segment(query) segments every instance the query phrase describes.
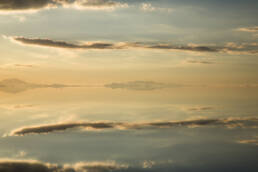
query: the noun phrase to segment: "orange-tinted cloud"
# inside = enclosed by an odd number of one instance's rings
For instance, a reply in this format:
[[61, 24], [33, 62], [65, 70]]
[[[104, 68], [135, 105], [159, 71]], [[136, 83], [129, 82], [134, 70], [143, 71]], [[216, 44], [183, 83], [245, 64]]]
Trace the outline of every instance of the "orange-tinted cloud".
[[129, 130], [134, 129], [132, 130], [143, 129], [160, 129], [164, 128], [185, 127], [210, 127], [215, 126], [219, 127], [234, 128], [238, 127], [241, 128], [258, 128], [258, 118], [227, 118], [225, 119], [202, 119], [188, 120], [178, 121], [156, 122], [149, 122], [137, 123], [115, 122], [80, 122], [66, 123], [50, 124], [35, 126], [29, 127], [31, 126], [27, 126], [17, 129], [13, 130], [10, 135], [13, 136], [20, 136], [30, 134], [38, 134], [49, 133], [57, 131], [65, 131], [65, 130], [77, 128], [77, 129], [100, 130], [116, 129], [121, 130]]
[[[179, 45], [171, 44], [167, 43], [167, 44], [156, 42], [157, 43], [139, 42], [120, 42], [116, 43], [102, 42], [89, 42], [82, 44], [66, 42], [67, 41], [59, 41], [48, 39], [37, 38], [15, 37], [8, 37], [4, 36], [18, 43], [21, 43], [25, 45], [33, 45], [37, 46], [57, 48], [70, 49], [103, 49], [101, 50], [108, 49], [117, 49], [140, 48], [152, 50], [158, 49], [156, 50], [179, 51], [202, 52], [232, 53], [245, 54], [258, 54], [258, 44], [254, 43], [243, 43], [239, 45], [235, 43], [228, 43], [223, 46], [210, 46], [190, 44], [186, 45]], [[206, 63], [205, 61], [200, 63]]]

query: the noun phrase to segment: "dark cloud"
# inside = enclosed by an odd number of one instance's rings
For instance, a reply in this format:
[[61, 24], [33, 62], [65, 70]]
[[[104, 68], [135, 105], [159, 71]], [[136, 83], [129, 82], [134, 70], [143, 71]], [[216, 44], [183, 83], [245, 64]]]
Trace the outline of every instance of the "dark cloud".
[[32, 9], [36, 9], [43, 8], [49, 5], [55, 4], [54, 0], [1, 0], [0, 3], [0, 9], [3, 10], [17, 10]]
[[34, 45], [51, 47], [58, 48], [78, 49], [115, 49], [122, 48], [121, 46], [117, 46], [111, 43], [98, 43], [98, 42], [86, 44], [81, 45], [81, 44], [70, 43], [63, 41], [56, 41], [48, 39], [29, 38], [20, 37], [14, 37], [13, 39], [16, 41], [20, 42], [24, 44]]
[[84, 128], [101, 129], [108, 129], [113, 128], [117, 125], [119, 124], [115, 123], [103, 123], [105, 122], [91, 123], [86, 122], [84, 123], [71, 123], [59, 124], [47, 125], [32, 127], [24, 128], [16, 130], [13, 134], [16, 135], [22, 135], [34, 133], [47, 133], [57, 131], [63, 131], [67, 129], [76, 128]]
[[36, 84], [27, 82], [17, 79], [13, 78], [15, 79], [7, 79], [0, 81], [0, 91], [10, 93], [17, 93], [32, 89], [39, 88], [57, 88], [74, 87], [81, 87], [78, 85], [73, 85], [55, 84]]
[[69, 164], [60, 165], [45, 163], [33, 160], [26, 160], [22, 161], [14, 160], [0, 160], [0, 171], [3, 172], [104, 172], [119, 171], [124, 170], [128, 168], [128, 166], [123, 164], [118, 164], [114, 162], [82, 162], [71, 165]]
[[161, 45], [146, 46], [146, 48], [155, 49], [166, 49], [181, 50], [195, 51], [200, 52], [216, 52], [219, 50], [214, 47], [200, 46], [177, 46], [173, 45], [159, 44]]
[[[205, 162], [193, 164], [192, 163], [182, 164], [181, 165], [180, 160], [178, 164], [167, 162], [162, 162], [162, 164], [154, 165], [160, 162], [153, 161], [148, 163], [155, 163], [151, 166], [139, 167], [140, 166], [131, 167], [127, 165], [123, 164], [118, 164], [114, 162], [84, 162], [73, 164], [66, 164], [60, 165], [47, 163], [36, 161], [32, 161], [26, 160], [22, 161], [12, 160], [0, 160], [0, 171], [3, 172], [169, 172], [173, 171], [180, 172], [192, 172], [209, 171], [214, 172], [223, 171], [246, 172], [244, 171], [257, 172], [257, 166], [254, 159], [250, 163], [250, 158], [244, 159], [244, 163], [236, 163], [235, 159], [231, 161], [223, 161], [223, 163], [220, 161], [214, 163], [214, 161], [207, 163], [206, 156]], [[243, 162], [243, 159], [240, 161], [238, 162]], [[245, 153], [243, 156], [245, 157]]]
[[258, 118], [228, 118], [226, 119], [205, 119], [189, 120], [179, 121], [157, 122], [134, 123], [118, 122], [87, 122], [67, 123], [51, 124], [35, 126], [31, 127], [23, 127], [15, 130], [11, 132], [10, 136], [18, 136], [30, 134], [37, 134], [48, 133], [58, 131], [63, 131], [69, 129], [77, 128], [93, 130], [99, 130], [116, 129], [120, 130], [139, 129], [159, 129], [163, 128], [186, 127], [207, 127], [212, 126], [232, 128], [237, 128], [235, 127], [244, 128], [254, 128], [258, 127]]
[[1, 0], [0, 3], [0, 10], [4, 11], [8, 11], [25, 10], [23, 11], [30, 10], [35, 10], [47, 8], [52, 8], [61, 6], [79, 8], [77, 9], [89, 8], [96, 9], [108, 8], [123, 7], [127, 5], [115, 1], [109, 0]]
[[[13, 40], [20, 43], [29, 45], [33, 45], [57, 48], [76, 49], [119, 49], [138, 48], [149, 49], [170, 50], [174, 50], [196, 52], [220, 52], [224, 53], [253, 54], [257, 54], [258, 52], [258, 44], [254, 43], [245, 43], [239, 44], [233, 43], [229, 43], [224, 46], [209, 46], [191, 45], [179, 46], [171, 44], [149, 43], [136, 42], [132, 43], [126, 42], [118, 43], [96, 42], [90, 42], [83, 44], [71, 43], [63, 41], [57, 41], [49, 39], [32, 38], [18, 37], [9, 37]], [[189, 62], [196, 63], [211, 64], [211, 62], [203, 61], [191, 61]]]
[[105, 87], [115, 89], [121, 89], [136, 90], [143, 91], [154, 90], [167, 88], [176, 87], [178, 87], [182, 85], [172, 84], [168, 84], [162, 83], [151, 81], [129, 81], [131, 82], [117, 83], [106, 84]]
[[11, 161], [5, 160], [7, 161], [0, 161], [0, 171], [5, 172], [53, 172], [58, 169], [56, 168], [58, 167], [54, 166], [35, 161]]
[[201, 46], [179, 46], [164, 44], [157, 44], [137, 43], [109, 43], [101, 42], [103, 43], [97, 42], [91, 42], [86, 44], [82, 44], [70, 43], [63, 41], [56, 41], [49, 39], [30, 38], [20, 37], [13, 37], [12, 39], [21, 43], [25, 44], [43, 46], [58, 48], [79, 49], [116, 49], [137, 48], [155, 49], [174, 50], [186, 50], [190, 51], [209, 52], [214, 52], [219, 51], [214, 48]]

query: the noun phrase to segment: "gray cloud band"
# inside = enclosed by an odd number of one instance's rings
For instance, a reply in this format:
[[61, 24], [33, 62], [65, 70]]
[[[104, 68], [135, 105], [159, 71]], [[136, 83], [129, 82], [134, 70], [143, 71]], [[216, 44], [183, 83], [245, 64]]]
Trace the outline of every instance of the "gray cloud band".
[[71, 49], [117, 49], [140, 48], [148, 49], [169, 50], [187, 51], [196, 52], [219, 52], [226, 53], [253, 54], [257, 54], [258, 52], [258, 44], [252, 43], [254, 44], [244, 44], [238, 45], [234, 43], [231, 43], [224, 46], [210, 46], [190, 45], [186, 45], [180, 46], [169, 44], [155, 43], [133, 42], [132, 43], [128, 42], [111, 43], [101, 42], [89, 42], [85, 44], [69, 43], [70, 42], [52, 40], [50, 39], [31, 38], [19, 37], [9, 37], [13, 40], [19, 43], [25, 44], [28, 45], [34, 45], [38, 46], [58, 48]]
[[20, 10], [24, 11], [29, 10], [35, 10], [47, 8], [54, 8], [60, 6], [68, 7], [70, 6], [74, 6], [78, 8], [95, 8], [93, 9], [102, 8], [114, 8], [120, 6], [125, 6], [125, 4], [124, 4], [110, 0], [1, 0], [0, 3], [0, 10], [3, 11], [13, 11]]
[[0, 160], [0, 171], [7, 172], [58, 172], [85, 172], [83, 171], [92, 172], [100, 172], [119, 171], [128, 169], [128, 165], [124, 164], [116, 164], [118, 163], [112, 161], [108, 162], [82, 162], [74, 164], [67, 164], [61, 165], [46, 163], [34, 160]]
[[214, 126], [218, 127], [235, 128], [237, 127], [242, 128], [258, 128], [258, 118], [228, 118], [226, 119], [204, 119], [190, 120], [180, 121], [158, 122], [135, 123], [117, 122], [83, 122], [67, 123], [63, 123], [43, 125], [36, 126], [30, 127], [23, 127], [15, 130], [11, 132], [10, 136], [21, 136], [29, 134], [38, 134], [49, 133], [57, 131], [64, 131], [68, 129], [73, 129], [75, 128], [80, 129], [80, 128], [92, 130], [106, 130], [110, 129], [127, 130], [150, 129], [175, 128], [173, 127], [190, 127], [188, 128], [197, 127], [210, 127]]

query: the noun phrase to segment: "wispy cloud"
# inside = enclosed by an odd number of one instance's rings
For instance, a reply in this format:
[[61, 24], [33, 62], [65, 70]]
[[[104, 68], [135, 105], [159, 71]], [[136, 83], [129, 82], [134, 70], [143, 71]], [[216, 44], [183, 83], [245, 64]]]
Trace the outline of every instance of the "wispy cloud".
[[203, 106], [201, 107], [196, 107], [188, 108], [189, 111], [207, 111], [215, 109], [213, 108], [215, 107], [207, 106]]
[[71, 164], [65, 164], [63, 168], [66, 171], [83, 172], [81, 171], [92, 172], [103, 172], [118, 171], [125, 170], [129, 168], [130, 167], [126, 164], [119, 164], [113, 161], [109, 161], [105, 162], [82, 162], [70, 165]]
[[236, 29], [239, 31], [246, 32], [258, 32], [258, 26], [253, 26], [255, 27], [244, 27]]
[[10, 134], [5, 134], [5, 136], [21, 136], [29, 134], [41, 134], [54, 132], [59, 131], [64, 131], [70, 129], [84, 129], [84, 131], [93, 130], [106, 130], [110, 129], [125, 130], [151, 129], [173, 128], [176, 127], [187, 127], [191, 128], [196, 127], [210, 127], [215, 126], [219, 127], [234, 128], [238, 127], [241, 128], [258, 128], [258, 118], [251, 117], [249, 118], [237, 118], [215, 119], [205, 119], [185, 120], [181, 121], [151, 122], [134, 123], [120, 122], [78, 122], [64, 123], [50, 124], [34, 126], [27, 126], [13, 130]]
[[[3, 37], [13, 41], [19, 43], [26, 45], [32, 45], [37, 46], [57, 48], [70, 49], [102, 49], [100, 50], [109, 49], [120, 49], [139, 48], [153, 50], [176, 51], [181, 51], [200, 52], [223, 53], [254, 54], [258, 53], [258, 43], [244, 43], [240, 44], [232, 43], [228, 43], [223, 46], [209, 46], [192, 44], [182, 45], [176, 45], [167, 43], [163, 43], [155, 42], [157, 43], [139, 42], [119, 42], [115, 43], [105, 42], [97, 41], [99, 42], [87, 42], [82, 44], [78, 43], [72, 43], [64, 41], [59, 41], [48, 39], [35, 38], [17, 37], [9, 37], [5, 36]], [[199, 61], [202, 63], [207, 63], [204, 61]]]
[[142, 164], [142, 167], [146, 169], [147, 168], [151, 168], [157, 163], [155, 161], [147, 160], [149, 161], [145, 160]]
[[0, 105], [0, 108], [2, 108], [6, 109], [10, 111], [10, 110], [14, 110], [29, 109], [33, 109], [37, 107], [39, 105], [33, 104], [18, 104], [14, 105], [4, 104], [2, 105]]
[[187, 60], [187, 63], [198, 64], [215, 64], [215, 62], [202, 60]]
[[238, 141], [239, 143], [244, 144], [251, 144], [258, 145], [258, 139], [251, 139], [247, 140], [242, 140]]
[[250, 139], [245, 139], [237, 141], [238, 143], [242, 144], [246, 144], [257, 145], [258, 147], [258, 137], [256, 137], [258, 136], [254, 137]]
[[147, 3], [142, 3], [141, 8], [141, 10], [145, 11], [149, 11], [147, 12], [151, 11], [155, 11], [157, 9], [151, 5], [153, 4]]
[[19, 63], [6, 63], [8, 64], [4, 64], [0, 65], [0, 69], [6, 69], [13, 68], [18, 69], [33, 68], [37, 66], [34, 64]]
[[245, 32], [249, 33], [254, 37], [252, 38], [257, 39], [258, 37], [258, 26], [254, 26], [252, 27], [247, 27], [237, 28], [236, 31]]
[[14, 64], [14, 66], [19, 67], [23, 67], [30, 68], [34, 67], [34, 65], [26, 64]]
[[154, 6], [150, 3], [142, 3], [140, 9], [145, 12], [153, 12], [157, 11], [161, 12], [165, 12], [169, 13], [173, 11], [171, 8], [167, 8], [157, 7]]
[[16, 154], [17, 159], [18, 158], [21, 158], [26, 156], [27, 154], [28, 153], [22, 150], [20, 151]]
[[43, 9], [55, 8], [59, 7], [81, 9], [101, 10], [104, 9], [113, 9], [121, 7], [125, 7], [129, 6], [125, 3], [121, 3], [116, 1], [108, 0], [21, 0], [1, 0], [0, 3], [0, 11], [5, 12], [34, 12]]
[[160, 167], [166, 165], [170, 165], [174, 163], [172, 160], [160, 161], [146, 160], [144, 162], [143, 160], [142, 167], [144, 169], [148, 169], [148, 170], [154, 167]]

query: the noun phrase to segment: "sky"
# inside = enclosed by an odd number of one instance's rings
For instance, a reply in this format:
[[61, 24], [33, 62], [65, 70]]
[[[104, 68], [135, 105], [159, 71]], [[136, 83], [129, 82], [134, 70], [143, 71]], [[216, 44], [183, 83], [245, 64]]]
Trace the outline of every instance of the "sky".
[[258, 1], [252, 0], [95, 0], [0, 0], [0, 7], [0, 172], [112, 172], [163, 172], [230, 171], [241, 172], [257, 170], [258, 137], [257, 133], [258, 123]]

